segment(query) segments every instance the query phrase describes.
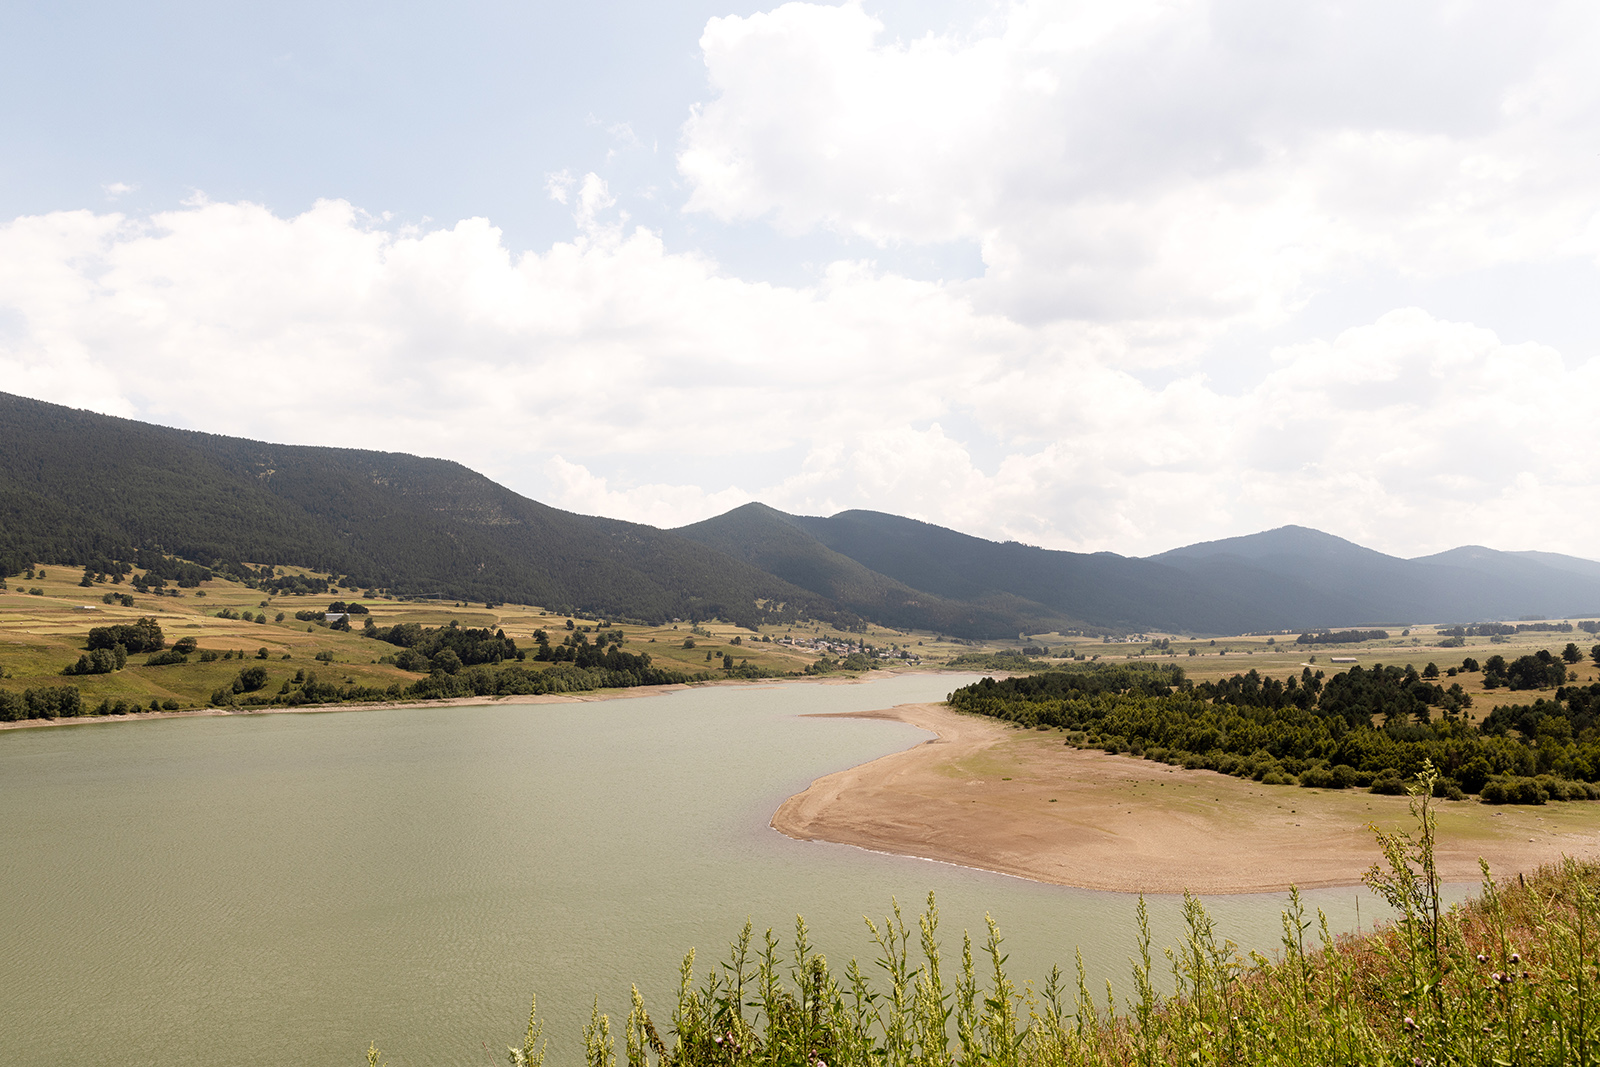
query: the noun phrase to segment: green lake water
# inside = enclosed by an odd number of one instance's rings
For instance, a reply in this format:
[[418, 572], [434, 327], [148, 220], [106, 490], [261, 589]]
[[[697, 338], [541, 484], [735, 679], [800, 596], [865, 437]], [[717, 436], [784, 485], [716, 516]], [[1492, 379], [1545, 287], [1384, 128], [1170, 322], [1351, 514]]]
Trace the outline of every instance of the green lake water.
[[[986, 911], [1001, 924], [1015, 979], [1042, 979], [1053, 963], [1069, 973], [1080, 945], [1094, 984], [1127, 993], [1136, 897], [1053, 887], [959, 867], [782, 837], [767, 824], [778, 804], [817, 777], [914, 744], [926, 733], [892, 721], [803, 717], [941, 698], [967, 678], [912, 674], [859, 684], [717, 687], [582, 704], [508, 705], [167, 720], [0, 733], [0, 1062], [15, 1067], [98, 1062], [186, 1067], [237, 1062], [358, 1065], [370, 1040], [397, 1066], [504, 1063], [504, 1045], [519, 1038], [530, 994], [537, 992], [555, 1067], [581, 1060], [581, 1027], [594, 996], [619, 1022], [635, 981], [659, 1018], [668, 1016], [679, 962], [692, 945], [703, 976], [747, 918], [788, 935], [798, 912], [838, 970], [850, 956], [873, 959], [861, 916], [882, 917], [894, 896], [913, 914], [930, 890], [937, 892], [947, 955], [958, 956], [962, 928], [981, 934]], [[1223, 934], [1270, 953], [1278, 943], [1283, 894], [1208, 898]], [[1338, 930], [1356, 926], [1355, 890], [1307, 892]], [[1150, 898], [1158, 944], [1176, 937], [1180, 899]], [[1363, 896], [1362, 923], [1378, 909]]]

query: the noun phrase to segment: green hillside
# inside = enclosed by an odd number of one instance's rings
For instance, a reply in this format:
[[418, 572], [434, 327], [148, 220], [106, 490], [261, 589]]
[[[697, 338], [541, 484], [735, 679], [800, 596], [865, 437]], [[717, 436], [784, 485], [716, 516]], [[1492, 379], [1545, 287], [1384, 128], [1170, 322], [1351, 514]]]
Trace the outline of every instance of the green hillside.
[[1053, 632], [1223, 634], [1534, 617], [1583, 617], [1600, 611], [1600, 564], [1571, 557], [1462, 548], [1414, 560], [1389, 556], [1315, 530], [1293, 527], [1189, 546], [1144, 559], [995, 542], [908, 518], [859, 509], [824, 517], [788, 515], [756, 503], [675, 531], [561, 511], [519, 495], [456, 463], [398, 453], [274, 444], [154, 426], [0, 394], [0, 568], [13, 574], [40, 561], [75, 565], [133, 561], [145, 569], [159, 552], [223, 570], [248, 564], [307, 567], [351, 587], [458, 600], [538, 604], [556, 611], [651, 621], [719, 618], [745, 626], [806, 618], [858, 633], [865, 622], [987, 640]]
[[557, 610], [648, 619], [713, 617], [753, 624], [767, 609], [831, 619], [838, 614], [827, 601], [714, 549], [653, 527], [568, 513], [527, 499], [453, 462], [395, 453], [272, 444], [160, 427], [0, 394], [0, 564], [13, 572], [40, 560], [69, 564], [128, 558], [137, 550], [159, 550], [210, 566], [230, 562], [302, 566], [352, 579], [350, 584], [410, 595], [542, 604]]

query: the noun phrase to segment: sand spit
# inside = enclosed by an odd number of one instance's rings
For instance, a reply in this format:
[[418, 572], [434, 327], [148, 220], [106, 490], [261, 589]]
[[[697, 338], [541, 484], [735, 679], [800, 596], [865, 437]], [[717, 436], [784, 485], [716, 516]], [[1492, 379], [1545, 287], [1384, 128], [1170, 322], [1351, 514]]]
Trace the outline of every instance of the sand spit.
[[[1356, 884], [1378, 856], [1369, 824], [1388, 829], [1408, 827], [1407, 798], [1274, 786], [1066, 746], [1058, 732], [1024, 730], [935, 704], [910, 704], [866, 716], [897, 719], [939, 735], [904, 751], [820, 779], [779, 807], [771, 826], [794, 839], [826, 841], [959, 864], [1056, 884], [1108, 891], [1159, 893], [1235, 893]], [[1565, 855], [1600, 859], [1600, 803], [1568, 803], [1537, 807], [1492, 807], [1468, 801], [1439, 804], [1439, 866], [1448, 881], [1477, 881], [1481, 854], [1499, 874], [1527, 870]]]

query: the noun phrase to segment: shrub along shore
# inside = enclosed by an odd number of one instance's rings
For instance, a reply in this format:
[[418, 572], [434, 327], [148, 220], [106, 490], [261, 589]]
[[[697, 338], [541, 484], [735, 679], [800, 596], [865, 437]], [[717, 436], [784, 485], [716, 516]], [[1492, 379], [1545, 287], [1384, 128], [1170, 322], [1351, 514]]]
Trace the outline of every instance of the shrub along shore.
[[[1497, 884], [1485, 866], [1479, 898], [1444, 909], [1434, 859], [1434, 769], [1427, 764], [1410, 787], [1416, 831], [1377, 835], [1382, 858], [1365, 881], [1395, 909], [1396, 920], [1366, 934], [1336, 935], [1291, 892], [1277, 958], [1239, 954], [1193, 897], [1185, 899], [1187, 936], [1164, 954], [1153, 947], [1143, 900], [1137, 905], [1138, 948], [1127, 993], [1089, 990], [1080, 955], [1072, 979], [1055, 969], [1041, 985], [1019, 984], [1007, 971], [1002, 936], [991, 920], [978, 946], [964, 934], [958, 959], [945, 958], [935, 901], [910, 923], [897, 905], [882, 923], [866, 923], [875, 963], [865, 969], [853, 959], [840, 972], [811, 948], [801, 919], [786, 955], [770, 929], [758, 942], [748, 921], [724, 960], [697, 983], [692, 950], [682, 964], [677, 1002], [659, 1024], [635, 989], [619, 1042], [628, 1067], [1091, 1067], [1116, 1064], [1449, 1065], [1592, 1064], [1600, 1060], [1600, 951], [1600, 867], [1569, 861]], [[596, 1008], [582, 1036], [586, 1067], [615, 1067], [620, 1057], [611, 1019]], [[542, 1064], [548, 1049], [534, 1011], [522, 1042], [507, 1052], [512, 1067]], [[1172, 993], [1157, 993], [1164, 974]], [[368, 1064], [383, 1061], [373, 1046]]]

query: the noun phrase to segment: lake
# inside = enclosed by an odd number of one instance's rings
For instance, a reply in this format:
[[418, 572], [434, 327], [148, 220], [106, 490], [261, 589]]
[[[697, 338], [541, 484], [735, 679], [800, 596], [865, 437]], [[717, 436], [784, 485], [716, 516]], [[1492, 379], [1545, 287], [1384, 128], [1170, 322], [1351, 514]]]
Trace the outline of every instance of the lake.
[[[555, 1067], [581, 1062], [581, 1026], [596, 995], [618, 1029], [634, 981], [657, 1017], [667, 1018], [681, 957], [693, 945], [702, 976], [747, 919], [788, 936], [800, 912], [837, 971], [851, 957], [874, 959], [861, 916], [883, 917], [893, 896], [914, 916], [930, 889], [938, 894], [946, 955], [958, 957], [963, 927], [980, 940], [986, 911], [1000, 922], [1015, 979], [1042, 979], [1054, 963], [1070, 975], [1078, 945], [1099, 990], [1108, 976], [1127, 994], [1136, 897], [1047, 886], [952, 866], [785, 838], [767, 825], [777, 805], [817, 777], [914, 744], [926, 733], [895, 721], [803, 717], [939, 699], [971, 677], [905, 674], [864, 683], [703, 688], [587, 703], [407, 708], [315, 714], [188, 718], [0, 732], [0, 979], [0, 1061], [16, 1066], [87, 1062], [194, 1067], [235, 1059], [270, 1063], [357, 1064], [375, 1040], [393, 1066], [504, 1063], [504, 1045], [520, 1038], [530, 994], [537, 992]], [[1223, 934], [1270, 953], [1278, 943], [1283, 894], [1207, 898]], [[1307, 892], [1338, 930], [1356, 926], [1355, 889]], [[1150, 898], [1158, 944], [1176, 937], [1179, 899]], [[1378, 909], [1362, 895], [1362, 923]]]

